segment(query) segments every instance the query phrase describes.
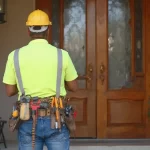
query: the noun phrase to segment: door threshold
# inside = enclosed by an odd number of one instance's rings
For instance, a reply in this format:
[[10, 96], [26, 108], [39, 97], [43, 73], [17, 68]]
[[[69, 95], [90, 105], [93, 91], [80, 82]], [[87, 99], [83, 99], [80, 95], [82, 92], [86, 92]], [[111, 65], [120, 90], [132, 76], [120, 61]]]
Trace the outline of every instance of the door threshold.
[[125, 145], [150, 145], [150, 139], [98, 139], [94, 138], [96, 139], [92, 138], [78, 138], [74, 139], [70, 139], [71, 145], [73, 146], [77, 145], [84, 146], [98, 146], [102, 145], [111, 146], [116, 145], [114, 146]]

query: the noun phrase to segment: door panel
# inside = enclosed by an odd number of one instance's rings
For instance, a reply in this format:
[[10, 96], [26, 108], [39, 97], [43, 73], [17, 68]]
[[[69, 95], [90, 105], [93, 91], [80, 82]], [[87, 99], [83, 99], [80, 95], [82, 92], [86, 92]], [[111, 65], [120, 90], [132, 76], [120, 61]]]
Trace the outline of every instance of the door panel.
[[[78, 114], [76, 120], [77, 126], [76, 137], [96, 137], [96, 74], [95, 43], [95, 0], [48, 0], [44, 1], [36, 0], [36, 8], [46, 10], [49, 12], [53, 24], [51, 28], [50, 33], [49, 42], [57, 47], [67, 50], [70, 55], [79, 75], [78, 81], [79, 85], [79, 90], [74, 93], [70, 92], [66, 95], [70, 98], [70, 103], [76, 107]], [[51, 10], [49, 6], [49, 5], [51, 5]]]
[[[97, 10], [96, 16], [97, 38], [97, 76], [98, 82], [97, 87], [98, 91], [97, 96], [97, 112], [98, 138], [145, 138], [146, 120], [146, 108], [147, 110], [145, 95], [146, 97], [145, 86], [145, 62], [144, 58], [145, 48], [143, 34], [145, 21], [142, 17], [143, 15], [144, 1], [140, 0], [129, 0], [125, 1], [119, 0], [97, 0], [96, 4]], [[100, 10], [99, 6], [103, 6]]]

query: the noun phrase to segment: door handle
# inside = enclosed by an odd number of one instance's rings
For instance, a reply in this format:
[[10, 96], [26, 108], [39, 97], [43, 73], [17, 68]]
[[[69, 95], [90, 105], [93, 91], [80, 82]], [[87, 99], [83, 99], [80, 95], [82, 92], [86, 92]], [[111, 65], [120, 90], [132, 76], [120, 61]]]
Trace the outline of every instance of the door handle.
[[103, 85], [105, 78], [104, 74], [105, 70], [105, 67], [103, 63], [101, 63], [100, 68], [100, 73], [99, 77], [102, 85]]
[[93, 65], [90, 63], [87, 68], [87, 74], [85, 75], [80, 75], [82, 76], [79, 75], [78, 79], [82, 79], [80, 80], [85, 79], [89, 82], [91, 82], [92, 78], [93, 69]]
[[87, 81], [91, 81], [93, 79], [89, 76], [87, 75], [83, 75], [85, 76], [81, 76], [85, 79], [87, 79]]

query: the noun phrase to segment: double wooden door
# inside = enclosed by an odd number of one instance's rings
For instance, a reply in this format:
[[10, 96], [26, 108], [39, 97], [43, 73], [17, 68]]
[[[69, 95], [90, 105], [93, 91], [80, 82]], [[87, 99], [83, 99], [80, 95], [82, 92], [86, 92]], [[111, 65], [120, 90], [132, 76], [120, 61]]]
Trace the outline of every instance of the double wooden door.
[[45, 10], [49, 15], [52, 22], [52, 26], [50, 30], [49, 42], [53, 45], [68, 51], [76, 68], [79, 75], [78, 81], [79, 89], [76, 93], [68, 93], [68, 95], [71, 99], [71, 103], [76, 106], [78, 113], [76, 120], [77, 126], [76, 137], [87, 138], [141, 138], [148, 137], [148, 121], [149, 115], [148, 106], [149, 108], [148, 99], [148, 95], [146, 91], [148, 86], [148, 72], [146, 63], [148, 54], [146, 44], [146, 33], [147, 25], [145, 9], [147, 0], [44, 0], [46, 1], [36, 0], [36, 8]]

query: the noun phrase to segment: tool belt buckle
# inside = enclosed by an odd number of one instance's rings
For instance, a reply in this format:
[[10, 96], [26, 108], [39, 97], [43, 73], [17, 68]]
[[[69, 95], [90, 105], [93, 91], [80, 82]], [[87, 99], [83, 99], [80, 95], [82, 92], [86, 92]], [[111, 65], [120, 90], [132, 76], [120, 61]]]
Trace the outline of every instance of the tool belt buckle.
[[50, 116], [50, 109], [38, 109], [38, 116], [41, 117]]

